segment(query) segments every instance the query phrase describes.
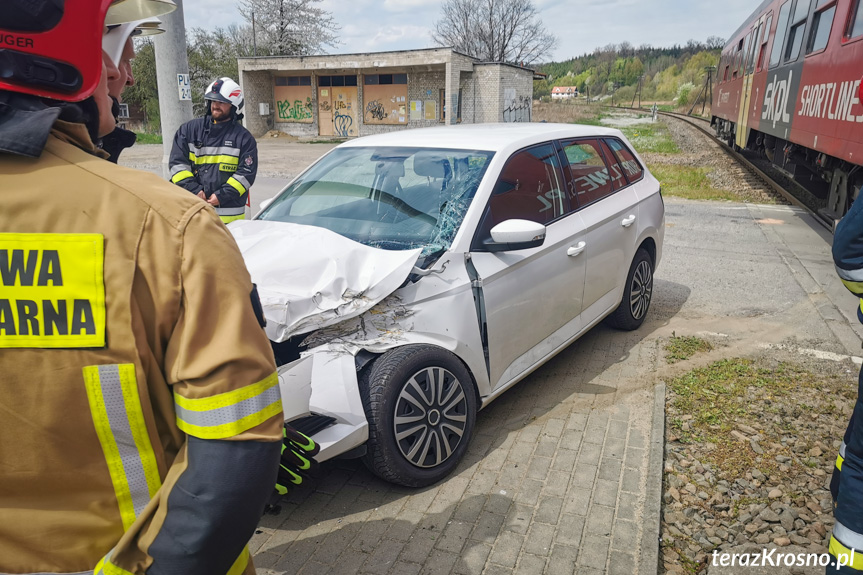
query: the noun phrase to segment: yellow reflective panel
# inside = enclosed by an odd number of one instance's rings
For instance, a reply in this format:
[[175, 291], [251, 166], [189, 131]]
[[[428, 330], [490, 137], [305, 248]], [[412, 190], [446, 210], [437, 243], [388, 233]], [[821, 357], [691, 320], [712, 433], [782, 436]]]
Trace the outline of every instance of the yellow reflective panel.
[[249, 555], [250, 553], [248, 547], [245, 547], [234, 563], [229, 569], [227, 575], [240, 575], [244, 572], [249, 561]]
[[0, 348], [88, 348], [105, 346], [106, 307], [103, 275], [104, 253], [104, 240], [102, 234], [24, 234], [0, 233]]

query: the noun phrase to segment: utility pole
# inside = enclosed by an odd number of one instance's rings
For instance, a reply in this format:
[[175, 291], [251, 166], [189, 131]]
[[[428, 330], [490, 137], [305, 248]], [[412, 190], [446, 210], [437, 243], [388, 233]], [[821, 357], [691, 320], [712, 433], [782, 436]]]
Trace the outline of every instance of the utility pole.
[[712, 97], [712, 72], [717, 68], [713, 66], [705, 66], [706, 75], [705, 82], [695, 99], [687, 115], [691, 115], [697, 105], [698, 100], [703, 94], [704, 96], [702, 110], [702, 116], [703, 114], [707, 99]]
[[174, 12], [160, 17], [165, 25], [165, 33], [158, 35], [154, 38], [160, 113], [160, 119], [163, 142], [163, 158], [162, 162], [163, 176], [169, 179], [168, 163], [174, 136], [179, 126], [193, 118], [191, 95], [183, 9], [183, 0], [174, 0], [177, 8]]
[[705, 108], [707, 99], [710, 98], [712, 104], [712, 90], [713, 92], [712, 83], [712, 72], [717, 68], [714, 66], [706, 66], [708, 88], [707, 93], [703, 102], [701, 114], [704, 115]]
[[632, 102], [630, 108], [634, 107], [636, 96], [638, 99], [638, 104], [639, 102], [638, 108], [641, 108], [641, 97], [642, 83], [645, 75], [640, 75], [638, 79], [638, 83], [637, 85], [636, 92], [634, 93]]
[[256, 39], [255, 18], [255, 14], [256, 13], [252, 12], [252, 26], [253, 48], [253, 56], [257, 57]]

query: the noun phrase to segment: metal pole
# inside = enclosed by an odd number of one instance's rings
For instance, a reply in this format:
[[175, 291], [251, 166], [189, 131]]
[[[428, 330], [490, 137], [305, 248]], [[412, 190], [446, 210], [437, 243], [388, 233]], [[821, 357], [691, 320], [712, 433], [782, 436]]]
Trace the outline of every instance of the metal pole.
[[256, 40], [255, 17], [255, 14], [256, 13], [252, 12], [252, 24], [253, 46], [253, 56], [257, 57]]
[[182, 0], [175, 0], [177, 8], [174, 12], [160, 17], [164, 25], [165, 33], [158, 35], [154, 38], [160, 113], [160, 119], [163, 142], [163, 154], [162, 165], [164, 177], [169, 178], [168, 163], [174, 136], [178, 128], [193, 117], [191, 100], [180, 100], [180, 87], [178, 75], [183, 74], [188, 77], [189, 71]]

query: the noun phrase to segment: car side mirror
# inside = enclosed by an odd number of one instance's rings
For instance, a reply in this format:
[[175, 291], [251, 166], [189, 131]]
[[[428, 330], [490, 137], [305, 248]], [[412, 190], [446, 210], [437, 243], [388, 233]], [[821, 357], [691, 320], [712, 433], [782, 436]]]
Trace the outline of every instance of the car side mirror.
[[500, 223], [493, 227], [490, 232], [491, 238], [484, 241], [483, 245], [486, 251], [493, 252], [522, 250], [541, 246], [544, 242], [546, 234], [546, 227], [536, 222], [518, 219], [511, 219]]
[[273, 202], [275, 198], [273, 197], [274, 198], [269, 198], [261, 201], [260, 203], [260, 207], [259, 208], [261, 211], [265, 209]]

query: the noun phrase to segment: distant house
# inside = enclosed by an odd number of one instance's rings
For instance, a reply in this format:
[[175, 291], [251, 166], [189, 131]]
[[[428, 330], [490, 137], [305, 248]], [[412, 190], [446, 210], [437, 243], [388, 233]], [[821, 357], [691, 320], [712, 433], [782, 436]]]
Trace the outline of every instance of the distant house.
[[577, 87], [565, 86], [567, 87], [554, 87], [551, 92], [551, 97], [554, 101], [554, 99], [572, 99], [578, 97], [579, 93]]

